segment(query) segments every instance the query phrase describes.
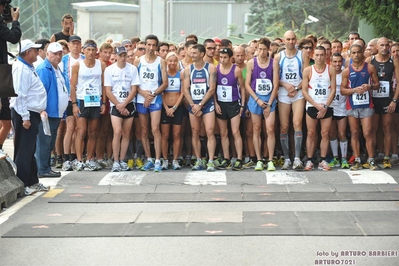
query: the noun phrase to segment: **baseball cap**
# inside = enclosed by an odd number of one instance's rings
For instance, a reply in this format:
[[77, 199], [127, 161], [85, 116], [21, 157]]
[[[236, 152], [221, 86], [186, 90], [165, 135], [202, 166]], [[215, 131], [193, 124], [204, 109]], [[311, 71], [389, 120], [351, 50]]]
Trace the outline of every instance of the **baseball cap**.
[[76, 35], [73, 35], [69, 37], [69, 42], [77, 41], [81, 42], [81, 38], [80, 37]]
[[50, 43], [47, 49], [48, 52], [56, 53], [64, 50], [63, 49], [63, 48], [61, 44], [57, 42], [54, 42]]
[[128, 39], [124, 39], [121, 44], [123, 46], [125, 46], [127, 44], [132, 44], [132, 42]]
[[115, 48], [115, 52], [118, 56], [119, 55], [123, 53], [127, 53], [127, 51], [125, 47], [123, 46], [119, 46], [121, 47], [117, 47]]
[[215, 43], [220, 43], [221, 45], [221, 39], [217, 37], [214, 37], [212, 38]]
[[40, 48], [43, 46], [40, 44], [36, 44], [31, 41], [32, 40], [27, 39], [22, 41], [21, 40], [20, 47], [20, 53], [24, 52], [31, 48]]

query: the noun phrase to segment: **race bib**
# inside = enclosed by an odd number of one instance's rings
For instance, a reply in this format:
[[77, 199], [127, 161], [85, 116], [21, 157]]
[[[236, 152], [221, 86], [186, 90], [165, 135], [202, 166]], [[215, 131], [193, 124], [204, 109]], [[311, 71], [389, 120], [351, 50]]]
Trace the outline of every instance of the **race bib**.
[[329, 95], [329, 91], [327, 87], [320, 84], [317, 84], [316, 89], [315, 87], [312, 91], [313, 93], [312, 98], [318, 103], [325, 103], [327, 100]]
[[117, 89], [118, 95], [120, 100], [122, 100], [122, 101], [128, 97], [129, 93], [128, 89], [123, 86], [118, 86]]
[[370, 102], [369, 94], [370, 93], [366, 92], [361, 94], [357, 93], [354, 93], [352, 96], [352, 100], [354, 105], [362, 105], [369, 104]]
[[389, 91], [390, 85], [388, 81], [380, 81], [380, 88], [377, 90], [373, 90], [373, 97], [378, 98], [388, 98], [389, 96]]
[[100, 96], [98, 95], [88, 95], [84, 96], [84, 106], [87, 107], [100, 107], [101, 105]]
[[180, 91], [180, 82], [179, 78], [169, 78], [168, 81], [169, 81], [169, 85], [167, 89], [165, 90], [168, 91]]
[[259, 95], [267, 95], [271, 93], [272, 89], [273, 88], [272, 83], [270, 79], [256, 79], [256, 93]]
[[218, 85], [217, 88], [217, 96], [219, 101], [224, 102], [232, 102], [232, 86], [228, 86]]
[[202, 100], [204, 97], [206, 93], [206, 83], [198, 83], [196, 84], [191, 84], [190, 89], [191, 95], [193, 100]]

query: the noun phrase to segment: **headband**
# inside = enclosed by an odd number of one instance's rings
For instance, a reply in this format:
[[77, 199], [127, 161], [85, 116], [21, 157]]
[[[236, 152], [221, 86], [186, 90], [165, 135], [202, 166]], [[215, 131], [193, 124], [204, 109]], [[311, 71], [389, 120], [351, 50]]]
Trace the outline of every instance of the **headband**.
[[87, 48], [88, 47], [92, 47], [96, 49], [97, 49], [97, 45], [93, 43], [87, 43], [89, 44], [85, 44], [83, 47], [83, 49]]

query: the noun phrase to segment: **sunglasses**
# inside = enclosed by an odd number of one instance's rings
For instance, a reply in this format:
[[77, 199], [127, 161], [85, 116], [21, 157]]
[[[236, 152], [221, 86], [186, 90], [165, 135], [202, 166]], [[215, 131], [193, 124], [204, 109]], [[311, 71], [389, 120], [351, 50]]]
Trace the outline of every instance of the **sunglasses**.
[[228, 49], [226, 48], [222, 48], [224, 49], [220, 49], [220, 52], [224, 53], [228, 53]]
[[216, 47], [208, 47], [205, 49], [210, 50], [216, 50]]
[[303, 49], [308, 50], [313, 50], [313, 47], [309, 46], [304, 46]]

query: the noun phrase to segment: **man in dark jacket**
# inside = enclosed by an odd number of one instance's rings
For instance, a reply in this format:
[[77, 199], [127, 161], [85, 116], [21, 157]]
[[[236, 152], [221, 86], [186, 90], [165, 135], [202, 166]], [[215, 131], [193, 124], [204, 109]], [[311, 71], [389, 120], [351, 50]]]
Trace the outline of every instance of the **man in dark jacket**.
[[[15, 10], [11, 7], [12, 26], [10, 30], [6, 23], [0, 15], [0, 64], [8, 64], [7, 42], [10, 42], [14, 44], [18, 43], [21, 37], [21, 33], [20, 24], [18, 20], [20, 14], [19, 7]], [[0, 120], [1, 124], [0, 135], [0, 158], [2, 152], [3, 144], [11, 128], [11, 114], [9, 106], [9, 98], [1, 98]], [[5, 5], [5, 0], [0, 0], [0, 14], [3, 14]]]

